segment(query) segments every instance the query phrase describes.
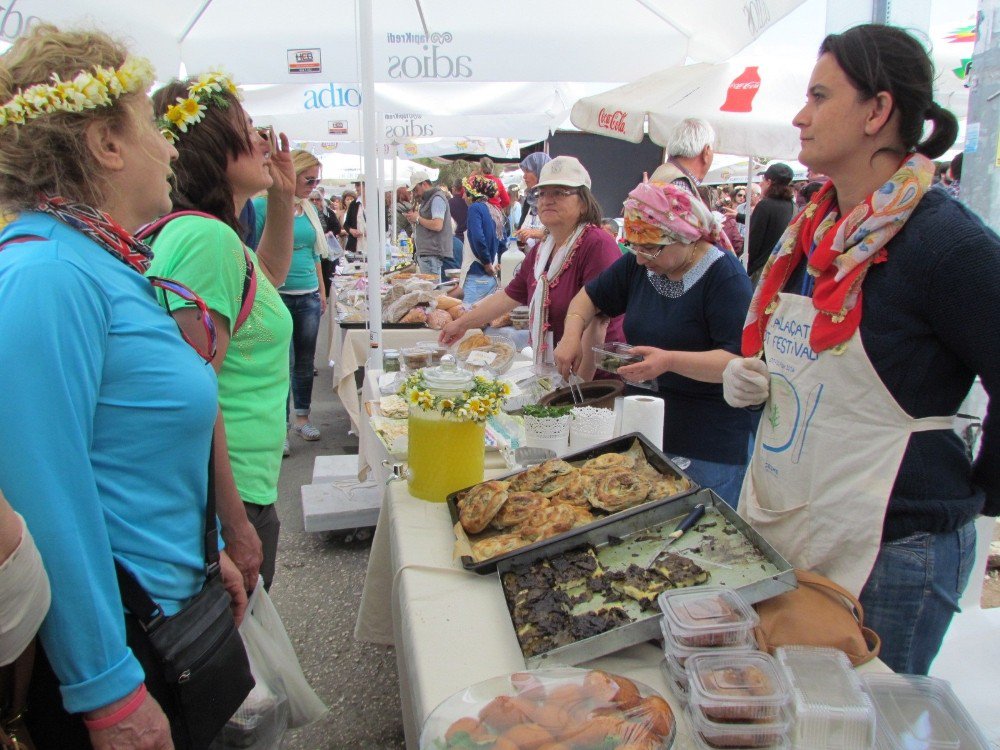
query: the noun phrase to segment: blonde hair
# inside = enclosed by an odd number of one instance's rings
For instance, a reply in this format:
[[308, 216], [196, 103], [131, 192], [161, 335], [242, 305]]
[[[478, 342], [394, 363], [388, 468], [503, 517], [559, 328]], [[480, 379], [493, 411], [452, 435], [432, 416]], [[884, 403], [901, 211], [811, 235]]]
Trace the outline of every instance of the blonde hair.
[[291, 152], [291, 159], [296, 175], [299, 175], [307, 169], [318, 166], [321, 166], [321, 162], [313, 154], [308, 151], [300, 149], [296, 149]]
[[[119, 133], [133, 125], [132, 113], [128, 105], [144, 94], [125, 94], [107, 106], [75, 112], [58, 111], [16, 126], [0, 129], [0, 211], [20, 211], [36, 205], [39, 192], [51, 193], [98, 208], [104, 205], [110, 189], [106, 174], [90, 152], [85, 135], [86, 128], [93, 122], [103, 121]], [[62, 31], [52, 24], [39, 24], [17, 40], [0, 59], [0, 101], [8, 101], [17, 93], [35, 84], [51, 82], [53, 73], [65, 80], [97, 66], [119, 68], [128, 56], [127, 47], [100, 31]]]

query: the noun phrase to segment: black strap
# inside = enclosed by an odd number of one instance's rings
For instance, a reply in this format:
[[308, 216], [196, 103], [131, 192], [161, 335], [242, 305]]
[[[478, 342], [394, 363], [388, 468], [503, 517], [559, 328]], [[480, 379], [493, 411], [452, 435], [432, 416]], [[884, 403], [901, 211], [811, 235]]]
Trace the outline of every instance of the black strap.
[[[115, 558], [115, 565], [117, 578], [122, 600], [129, 611], [134, 615], [146, 631], [166, 617], [159, 604], [152, 600], [132, 573]], [[204, 540], [204, 549], [206, 582], [219, 573], [218, 533], [216, 519], [216, 512], [214, 466], [214, 439], [211, 444], [208, 465], [207, 495]]]

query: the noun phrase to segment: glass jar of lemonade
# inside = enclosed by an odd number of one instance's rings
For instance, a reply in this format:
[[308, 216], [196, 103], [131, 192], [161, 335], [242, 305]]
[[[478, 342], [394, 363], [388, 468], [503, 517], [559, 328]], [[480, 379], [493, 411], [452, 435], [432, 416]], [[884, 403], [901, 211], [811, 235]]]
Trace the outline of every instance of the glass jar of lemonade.
[[[485, 422], [440, 409], [427, 408], [411, 401], [408, 420], [408, 437], [409, 491], [415, 497], [434, 502], [444, 502], [450, 493], [481, 482], [484, 476]], [[473, 373], [459, 367], [452, 356], [443, 357], [441, 366], [422, 370], [428, 393], [435, 399], [458, 399], [470, 390], [474, 381]]]

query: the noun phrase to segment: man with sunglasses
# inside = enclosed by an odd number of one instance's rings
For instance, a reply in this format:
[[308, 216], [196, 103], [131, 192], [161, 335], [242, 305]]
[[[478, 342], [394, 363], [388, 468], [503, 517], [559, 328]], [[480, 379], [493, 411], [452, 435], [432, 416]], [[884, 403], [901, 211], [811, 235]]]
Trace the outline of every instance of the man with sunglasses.
[[415, 255], [418, 267], [422, 273], [434, 274], [442, 279], [442, 262], [453, 257], [453, 226], [447, 197], [442, 188], [433, 186], [427, 172], [420, 170], [411, 174], [410, 185], [414, 199], [419, 200], [419, 206], [405, 214], [406, 218], [414, 227]]

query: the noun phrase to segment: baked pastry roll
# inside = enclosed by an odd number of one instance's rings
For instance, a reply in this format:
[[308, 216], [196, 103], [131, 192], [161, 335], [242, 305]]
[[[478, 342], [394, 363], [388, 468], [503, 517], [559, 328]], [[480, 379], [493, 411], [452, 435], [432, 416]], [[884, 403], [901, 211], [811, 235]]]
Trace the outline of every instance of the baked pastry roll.
[[620, 453], [606, 453], [589, 460], [580, 469], [585, 472], [598, 474], [611, 469], [633, 469], [635, 466], [635, 461], [631, 456]]
[[474, 559], [481, 561], [521, 548], [529, 542], [517, 533], [508, 533], [495, 535], [472, 543], [471, 547]]
[[636, 474], [633, 470], [625, 469], [611, 469], [598, 474], [594, 496], [591, 502], [593, 506], [610, 512], [614, 512], [628, 508], [643, 502], [649, 494], [651, 487], [648, 480]]
[[534, 512], [549, 506], [549, 500], [542, 494], [530, 491], [508, 491], [508, 495], [506, 500], [492, 520], [491, 525], [498, 529], [504, 529], [518, 527], [528, 519]]
[[551, 498], [554, 503], [562, 503], [585, 508], [591, 507], [593, 498], [596, 492], [596, 475], [578, 471], [570, 475], [567, 483], [555, 494]]
[[489, 524], [507, 499], [509, 482], [496, 480], [491, 480], [479, 484], [470, 489], [463, 499], [458, 502], [460, 523], [467, 533], [479, 533]]

